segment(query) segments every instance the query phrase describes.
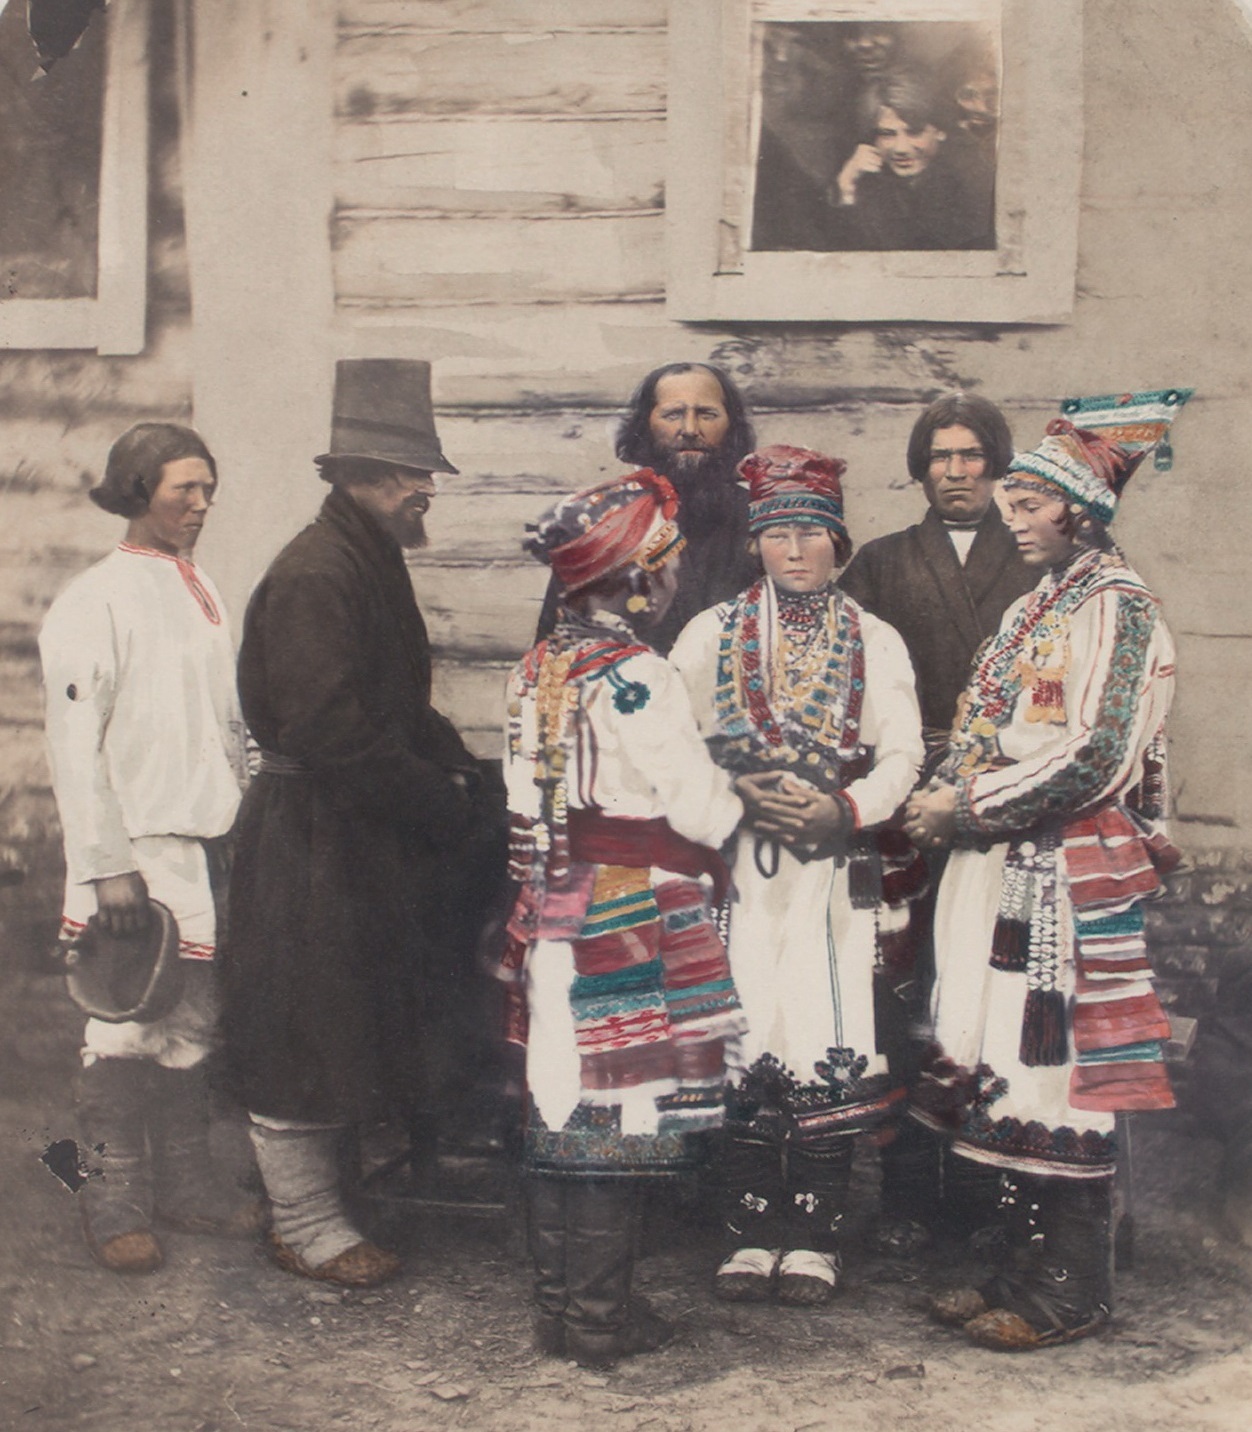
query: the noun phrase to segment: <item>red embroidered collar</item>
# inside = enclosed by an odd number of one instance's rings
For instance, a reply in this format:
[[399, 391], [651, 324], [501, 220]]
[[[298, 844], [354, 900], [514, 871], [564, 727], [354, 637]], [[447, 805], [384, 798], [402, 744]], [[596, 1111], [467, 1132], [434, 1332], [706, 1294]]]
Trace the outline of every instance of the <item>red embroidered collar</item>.
[[147, 547], [142, 547], [123, 541], [116, 549], [127, 554], [158, 558], [175, 564], [185, 584], [207, 619], [214, 625], [220, 625], [222, 620], [221, 614], [212, 595], [202, 580], [194, 563], [185, 558]]

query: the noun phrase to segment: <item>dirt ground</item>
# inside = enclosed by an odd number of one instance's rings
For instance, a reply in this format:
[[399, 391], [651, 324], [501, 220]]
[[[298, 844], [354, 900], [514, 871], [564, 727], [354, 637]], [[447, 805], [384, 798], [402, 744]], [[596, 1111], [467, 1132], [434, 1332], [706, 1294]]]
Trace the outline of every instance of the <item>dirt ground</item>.
[[[1116, 1323], [1100, 1338], [1038, 1354], [1010, 1355], [981, 1351], [926, 1321], [924, 1295], [959, 1279], [967, 1254], [954, 1245], [913, 1263], [877, 1259], [850, 1239], [844, 1289], [834, 1306], [814, 1311], [718, 1304], [709, 1293], [716, 1241], [688, 1206], [654, 1197], [638, 1285], [680, 1327], [676, 1342], [659, 1353], [598, 1374], [538, 1355], [531, 1346], [525, 1302], [526, 1270], [513, 1223], [432, 1213], [395, 1198], [370, 1203], [377, 1233], [407, 1252], [406, 1272], [375, 1292], [342, 1292], [279, 1272], [253, 1245], [171, 1234], [166, 1267], [150, 1278], [118, 1278], [93, 1265], [79, 1235], [75, 1196], [39, 1162], [50, 1141], [72, 1134], [69, 1087], [75, 1021], [42, 988], [9, 987], [0, 1052], [0, 1134], [7, 1156], [0, 1163], [0, 1428], [122, 1432], [232, 1432], [236, 1429], [481, 1429], [485, 1432], [549, 1432], [593, 1426], [608, 1431], [880, 1432], [884, 1429], [1110, 1432], [1187, 1428], [1246, 1429], [1252, 1420], [1252, 1255], [1221, 1237], [1210, 1194], [1217, 1150], [1184, 1113], [1144, 1117], [1134, 1128], [1134, 1261], [1120, 1271]], [[225, 1124], [215, 1134], [224, 1159], [244, 1148], [239, 1127]], [[862, 1158], [862, 1204], [872, 1203], [873, 1159]]]

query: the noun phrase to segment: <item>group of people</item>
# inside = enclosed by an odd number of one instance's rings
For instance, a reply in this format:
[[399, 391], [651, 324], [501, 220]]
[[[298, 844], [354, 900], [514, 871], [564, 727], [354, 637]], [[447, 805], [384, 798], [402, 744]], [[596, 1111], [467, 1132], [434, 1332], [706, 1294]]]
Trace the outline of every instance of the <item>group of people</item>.
[[[217, 485], [212, 455], [189, 428], [143, 423], [117, 441], [93, 499], [128, 522], [124, 543], [57, 598], [41, 632], [53, 774], [67, 852], [66, 942], [175, 928], [186, 979], [176, 1005], [88, 1019], [78, 1088], [84, 1136], [99, 1162], [79, 1197], [92, 1256], [119, 1273], [159, 1267], [158, 1225], [251, 1236], [263, 1225], [276, 1263], [307, 1277], [366, 1287], [395, 1274], [399, 1260], [361, 1234], [345, 1204], [339, 1147], [362, 1118], [431, 1098], [432, 976], [458, 944], [458, 891], [497, 912], [505, 1037], [524, 1050], [523, 1160], [538, 1347], [595, 1366], [661, 1346], [673, 1330], [631, 1292], [640, 1188], [703, 1167], [726, 1240], [713, 1291], [726, 1300], [823, 1305], [838, 1289], [854, 1147], [863, 1135], [882, 1150], [881, 1246], [916, 1252], [944, 1219], [1000, 1216], [1009, 1253], [993, 1281], [938, 1298], [933, 1312], [988, 1348], [1035, 1348], [1092, 1333], [1109, 1317], [1116, 1113], [1171, 1104], [1161, 1051], [1168, 1032], [1144, 954], [1142, 905], [1169, 866], [1163, 726], [1173, 686], [1172, 646], [1157, 603], [1107, 534], [1120, 491], [1189, 395], [1183, 390], [1074, 401], [1035, 449], [1015, 455], [1005, 417], [986, 399], [956, 394], [931, 403], [913, 426], [906, 462], [929, 504], [922, 522], [851, 551], [840, 459], [794, 445], [758, 446], [741, 394], [711, 364], [670, 363], [645, 377], [617, 434], [628, 473], [565, 497], [535, 522], [524, 544], [552, 573], [537, 640], [513, 670], [505, 697], [503, 787], [430, 703], [430, 649], [402, 553], [421, 544], [436, 472], [453, 473], [434, 431], [427, 364], [340, 362], [330, 449], [315, 461], [331, 488], [318, 518], [274, 560], [249, 602], [235, 683], [221, 600], [191, 555]], [[265, 1210], [175, 1157], [208, 1131], [202, 1073], [211, 1054], [249, 1114]], [[507, 798], [507, 876], [489, 875], [502, 823]]]

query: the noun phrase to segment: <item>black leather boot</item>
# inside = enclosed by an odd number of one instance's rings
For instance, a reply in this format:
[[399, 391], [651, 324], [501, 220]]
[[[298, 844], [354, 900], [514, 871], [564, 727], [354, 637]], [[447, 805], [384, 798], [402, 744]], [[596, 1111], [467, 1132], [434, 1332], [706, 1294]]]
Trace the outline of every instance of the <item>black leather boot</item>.
[[674, 1329], [641, 1299], [631, 1299], [635, 1231], [636, 1189], [624, 1180], [571, 1180], [566, 1192], [566, 1276], [565, 1351], [582, 1366], [607, 1367], [622, 1358], [656, 1350], [672, 1338]]
[[568, 1301], [566, 1281], [566, 1197], [568, 1182], [557, 1179], [533, 1176], [526, 1181], [526, 1197], [529, 1249], [534, 1271], [534, 1324], [536, 1344], [545, 1355], [560, 1356], [566, 1352], [565, 1326], [564, 1319]]
[[147, 1142], [147, 1118], [151, 1097], [152, 1064], [141, 1059], [101, 1058], [80, 1070], [76, 1082], [76, 1103], [84, 1146], [83, 1157], [91, 1176], [77, 1194], [85, 1237], [92, 1256], [101, 1266], [119, 1273], [151, 1273], [163, 1264], [163, 1253], [152, 1231], [153, 1189]]
[[1014, 1352], [1069, 1342], [1098, 1331], [1110, 1319], [1112, 1300], [1112, 1179], [1027, 1178], [1015, 1174], [1008, 1186], [1010, 1266], [980, 1290], [989, 1310], [965, 1324], [967, 1336], [981, 1346]]

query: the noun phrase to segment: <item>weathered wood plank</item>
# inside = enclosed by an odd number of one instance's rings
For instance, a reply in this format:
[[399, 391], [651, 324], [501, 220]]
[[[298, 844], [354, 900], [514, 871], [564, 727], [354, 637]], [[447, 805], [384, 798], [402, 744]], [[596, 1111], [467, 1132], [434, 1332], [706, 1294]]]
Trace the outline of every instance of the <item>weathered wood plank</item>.
[[414, 587], [437, 656], [467, 659], [514, 660], [531, 645], [547, 581], [547, 569], [524, 555], [512, 564], [441, 566], [438, 547], [420, 564], [412, 568]]
[[[667, 323], [660, 301], [522, 303], [517, 292], [497, 305], [341, 298], [342, 350], [362, 356], [424, 357], [435, 363], [435, 397], [442, 406], [613, 408], [625, 402], [638, 380], [652, 367], [671, 360], [712, 361], [727, 369], [758, 411], [844, 404], [922, 405], [944, 392], [968, 386], [1015, 403], [1014, 393], [1030, 393], [1031, 353], [1017, 353], [1016, 346], [959, 337], [951, 330], [916, 326], [881, 330], [858, 327], [830, 333], [755, 331], [732, 337], [699, 327]], [[986, 371], [995, 374], [994, 390], [971, 377]]]
[[[82, 353], [48, 354], [36, 351], [0, 352], [0, 414], [11, 420], [45, 420], [58, 435], [78, 426], [113, 422], [118, 434], [131, 422], [156, 415], [185, 422], [191, 410], [190, 325], [182, 321], [153, 327], [148, 353], [141, 357], [104, 359]], [[6, 429], [5, 448], [7, 452], [24, 452], [10, 420]]]
[[438, 660], [434, 670], [433, 697], [435, 706], [452, 719], [477, 754], [487, 757], [499, 757], [503, 747], [503, 727], [505, 714], [504, 691], [512, 661], [475, 662]]
[[340, 208], [475, 210], [510, 209], [578, 210], [612, 208], [659, 208], [664, 200], [665, 130], [663, 116], [609, 121], [579, 118], [564, 120], [503, 116], [455, 120], [439, 125], [408, 119], [385, 125], [344, 122], [336, 126], [335, 193]]
[[418, 113], [433, 117], [483, 113], [644, 113], [664, 110], [667, 73], [664, 30], [564, 33], [551, 30], [502, 34], [472, 34], [428, 32], [340, 33], [335, 70], [335, 102], [338, 115], [359, 119], [381, 119]]
[[451, 460], [461, 469], [461, 477], [438, 477], [439, 489], [431, 514], [431, 522], [437, 521], [443, 504], [473, 493], [532, 494], [538, 501], [549, 501], [577, 487], [588, 485], [623, 469], [612, 450], [618, 414], [607, 410], [593, 413], [538, 411], [529, 414], [524, 409], [486, 414], [441, 410], [437, 419], [441, 440]]
[[440, 0], [439, 4], [416, 3], [412, 0], [340, 0], [338, 11], [342, 28], [437, 30], [479, 32], [545, 30], [571, 30], [664, 27], [668, 0], [579, 0], [575, 5], [566, 0]]
[[335, 281], [339, 300], [430, 301], [489, 304], [579, 299], [655, 298], [663, 288], [663, 222], [659, 214], [625, 214], [598, 216], [504, 219], [368, 216], [342, 219], [336, 226]]
[[511, 493], [496, 490], [483, 494], [463, 489], [455, 495], [442, 496], [434, 505], [428, 518], [428, 528], [432, 545], [441, 551], [455, 552], [460, 560], [517, 561], [523, 554], [522, 544], [527, 523], [534, 522], [561, 493], [544, 494], [532, 492]]

